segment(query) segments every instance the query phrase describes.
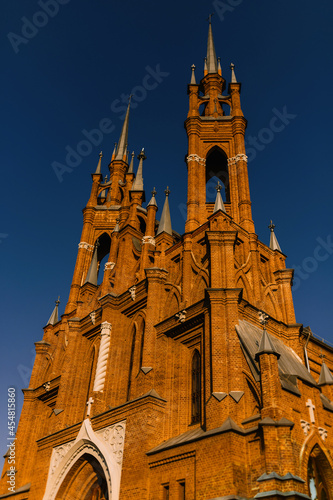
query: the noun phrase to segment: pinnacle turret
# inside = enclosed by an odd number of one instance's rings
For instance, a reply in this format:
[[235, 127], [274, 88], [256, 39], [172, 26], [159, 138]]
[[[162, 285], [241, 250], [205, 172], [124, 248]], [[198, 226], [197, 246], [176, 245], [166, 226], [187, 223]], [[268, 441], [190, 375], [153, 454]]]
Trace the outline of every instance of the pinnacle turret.
[[230, 64], [231, 74], [231, 83], [237, 83], [237, 81], [234, 69], [235, 67], [236, 66], [232, 63]]
[[270, 241], [269, 248], [273, 250], [277, 250], [281, 252], [282, 252], [280, 247], [276, 236], [274, 232], [275, 225], [272, 223], [272, 219], [269, 226], [268, 226], [271, 232], [270, 237]]
[[138, 156], [139, 162], [139, 164], [136, 176], [133, 183], [131, 191], [142, 191], [144, 190], [143, 185], [143, 162], [146, 158], [145, 154], [144, 153], [144, 148], [143, 148]]
[[157, 206], [156, 198], [155, 197], [157, 192], [156, 191], [154, 186], [152, 193], [151, 191], [152, 197], [148, 204], [147, 203], [147, 207], [150, 206], [154, 206], [158, 207]]
[[194, 64], [191, 67], [191, 79], [190, 83], [191, 85], [196, 84], [195, 72], [195, 68], [196, 68]]
[[117, 148], [115, 155], [115, 159], [118, 160], [123, 160], [127, 153], [128, 135], [129, 114], [130, 108], [131, 96], [130, 96], [126, 114], [125, 117], [121, 133]]
[[134, 173], [134, 159], [135, 155], [134, 150], [131, 155], [131, 160], [127, 173]]
[[59, 321], [58, 314], [58, 307], [60, 303], [59, 296], [58, 298], [55, 302], [55, 304], [56, 304], [50, 317], [48, 321], [46, 326], [50, 325], [54, 325]]
[[168, 188], [164, 191], [166, 196], [159, 225], [158, 228], [157, 235], [162, 234], [160, 233], [165, 232], [172, 236], [172, 229], [170, 211], [168, 199], [170, 192], [169, 188], [167, 187]]
[[102, 151], [99, 154], [99, 159], [96, 169], [95, 174], [101, 174], [101, 160], [103, 156]]

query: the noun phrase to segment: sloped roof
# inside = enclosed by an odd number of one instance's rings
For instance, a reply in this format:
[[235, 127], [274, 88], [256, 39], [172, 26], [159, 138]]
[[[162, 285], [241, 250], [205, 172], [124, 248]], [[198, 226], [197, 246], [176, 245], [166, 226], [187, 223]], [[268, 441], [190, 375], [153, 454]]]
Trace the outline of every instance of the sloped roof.
[[[316, 382], [300, 359], [294, 351], [280, 340], [273, 336], [268, 334], [270, 340], [276, 352], [280, 354], [280, 358], [278, 360], [279, 371], [285, 378], [292, 375], [313, 385], [317, 385]], [[262, 330], [248, 322], [244, 320], [239, 320], [239, 324], [235, 326], [246, 358], [252, 371], [256, 372], [260, 372], [259, 362], [256, 359], [256, 354], [258, 350], [262, 336]]]

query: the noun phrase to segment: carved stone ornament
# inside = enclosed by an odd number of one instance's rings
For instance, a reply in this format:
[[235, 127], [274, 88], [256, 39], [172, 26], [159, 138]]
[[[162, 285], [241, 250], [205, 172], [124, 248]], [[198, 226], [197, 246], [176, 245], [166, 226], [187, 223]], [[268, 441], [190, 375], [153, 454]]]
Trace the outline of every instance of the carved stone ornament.
[[242, 160], [243, 161], [247, 161], [249, 157], [244, 154], [238, 154], [234, 157], [232, 157], [228, 159], [228, 164], [233, 164], [237, 163], [237, 162]]
[[46, 392], [48, 392], [50, 389], [51, 384], [49, 380], [48, 382], [44, 383], [43, 386]]
[[269, 316], [262, 311], [259, 311], [258, 316], [259, 314], [259, 320], [262, 325], [266, 325], [269, 318]]
[[92, 245], [88, 243], [84, 242], [80, 242], [78, 245], [78, 248], [81, 249], [82, 249], [82, 248], [87, 250], [93, 252], [94, 249], [94, 245]]
[[101, 339], [98, 357], [95, 377], [93, 389], [94, 392], [102, 392], [104, 388], [104, 385], [106, 377], [108, 356], [109, 356], [110, 343], [110, 339], [112, 324], [105, 321], [101, 325]]
[[113, 269], [115, 266], [115, 262], [107, 262], [106, 264], [105, 262], [104, 271], [109, 270], [113, 270]]
[[125, 421], [108, 427], [104, 429], [97, 431], [96, 434], [102, 437], [105, 442], [109, 445], [112, 451], [114, 457], [118, 465], [122, 464], [124, 444], [125, 434]]
[[130, 294], [133, 301], [135, 300], [136, 296], [136, 286], [131, 286], [133, 287], [129, 288], [129, 290], [128, 290]]
[[96, 312], [94, 311], [90, 313], [90, 317], [93, 325], [95, 325], [96, 319]]
[[206, 164], [206, 159], [200, 157], [196, 154], [192, 154], [187, 156], [187, 164], [190, 161], [197, 161], [199, 164], [204, 165]]
[[186, 310], [182, 310], [175, 314], [175, 316], [178, 320], [181, 323], [185, 322], [186, 318], [187, 311]]
[[147, 244], [147, 243], [151, 244], [155, 246], [155, 241], [154, 237], [150, 236], [144, 236], [142, 239], [142, 244]]
[[322, 440], [325, 441], [327, 437], [327, 432], [329, 432], [325, 429], [320, 427], [318, 427], [319, 434]]
[[304, 420], [301, 420], [301, 426], [305, 435], [306, 437], [310, 431], [310, 423]]

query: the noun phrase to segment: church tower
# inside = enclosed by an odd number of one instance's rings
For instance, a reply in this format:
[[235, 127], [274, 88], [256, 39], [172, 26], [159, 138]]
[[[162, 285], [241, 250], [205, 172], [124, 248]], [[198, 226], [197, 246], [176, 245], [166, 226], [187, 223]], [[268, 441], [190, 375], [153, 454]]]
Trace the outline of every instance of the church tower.
[[[83, 212], [83, 227], [69, 297], [64, 314], [59, 318], [57, 301], [40, 341], [36, 342], [36, 357], [29, 387], [24, 390], [24, 403], [15, 443], [16, 459], [14, 470], [7, 451], [0, 487], [0, 497], [18, 500], [248, 500], [260, 499], [277, 500], [333, 500], [333, 349], [296, 321], [292, 295], [293, 270], [287, 267], [271, 221], [269, 246], [258, 239], [252, 218], [246, 151], [244, 141], [246, 126], [240, 99], [241, 86], [231, 63], [228, 87], [215, 51], [211, 22], [209, 22], [207, 51], [202, 79], [197, 83], [194, 64], [188, 89], [189, 109], [185, 124], [188, 141], [186, 160], [188, 173], [187, 218], [183, 236], [173, 231], [169, 205], [173, 197], [167, 187], [163, 201], [154, 188], [145, 205], [144, 166], [150, 155], [143, 148], [137, 156], [129, 153], [130, 101], [119, 139], [113, 151], [105, 178], [102, 152], [92, 177], [91, 195]], [[216, 183], [216, 202], [207, 201], [206, 186]], [[159, 219], [157, 200], [163, 207]]]

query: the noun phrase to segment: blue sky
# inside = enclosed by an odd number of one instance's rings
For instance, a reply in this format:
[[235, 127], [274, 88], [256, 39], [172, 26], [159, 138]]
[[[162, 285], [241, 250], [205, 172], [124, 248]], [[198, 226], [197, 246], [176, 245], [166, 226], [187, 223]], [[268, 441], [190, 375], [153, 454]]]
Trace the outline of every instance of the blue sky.
[[[256, 231], [262, 241], [269, 243], [269, 220], [273, 219], [281, 248], [288, 257], [287, 266], [296, 268], [294, 300], [297, 322], [311, 326], [313, 332], [333, 343], [331, 320], [333, 255], [331, 117], [333, 106], [331, 86], [333, 71], [331, 51], [333, 45], [331, 23], [333, 8], [331, 1], [322, 0], [319, 7], [312, 1], [221, 0], [210, 3], [194, 0], [160, 2], [124, 0], [86, 2], [75, 0], [29, 1], [19, 0], [7, 1], [0, 21], [2, 66], [1, 91], [2, 128], [0, 153], [2, 167], [0, 245], [1, 263], [1, 320], [2, 350], [0, 403], [1, 407], [0, 444], [6, 450], [6, 393], [8, 386], [15, 386], [21, 403], [20, 389], [27, 387], [33, 360], [34, 342], [39, 340], [59, 294], [62, 314], [68, 296], [82, 225], [82, 209], [89, 198], [92, 172], [96, 169], [99, 150], [103, 150], [103, 175], [122, 126], [123, 106], [130, 91], [134, 93], [129, 130], [129, 149], [137, 154], [143, 146], [148, 157], [143, 166], [146, 199], [155, 185], [161, 214], [166, 185], [171, 188], [170, 203], [173, 228], [181, 234], [184, 230], [184, 208], [186, 201], [186, 136], [183, 125], [188, 109], [187, 85], [190, 79], [190, 66], [195, 63], [197, 80], [201, 79], [206, 46], [209, 14], [213, 12], [213, 29], [216, 51], [221, 60], [223, 76], [230, 81], [230, 62], [235, 63], [237, 79], [242, 82], [242, 107], [248, 122], [247, 136], [251, 198]], [[280, 116], [280, 131], [271, 125], [275, 116]], [[59, 163], [67, 169], [59, 175]], [[69, 150], [77, 153], [66, 160]]]

